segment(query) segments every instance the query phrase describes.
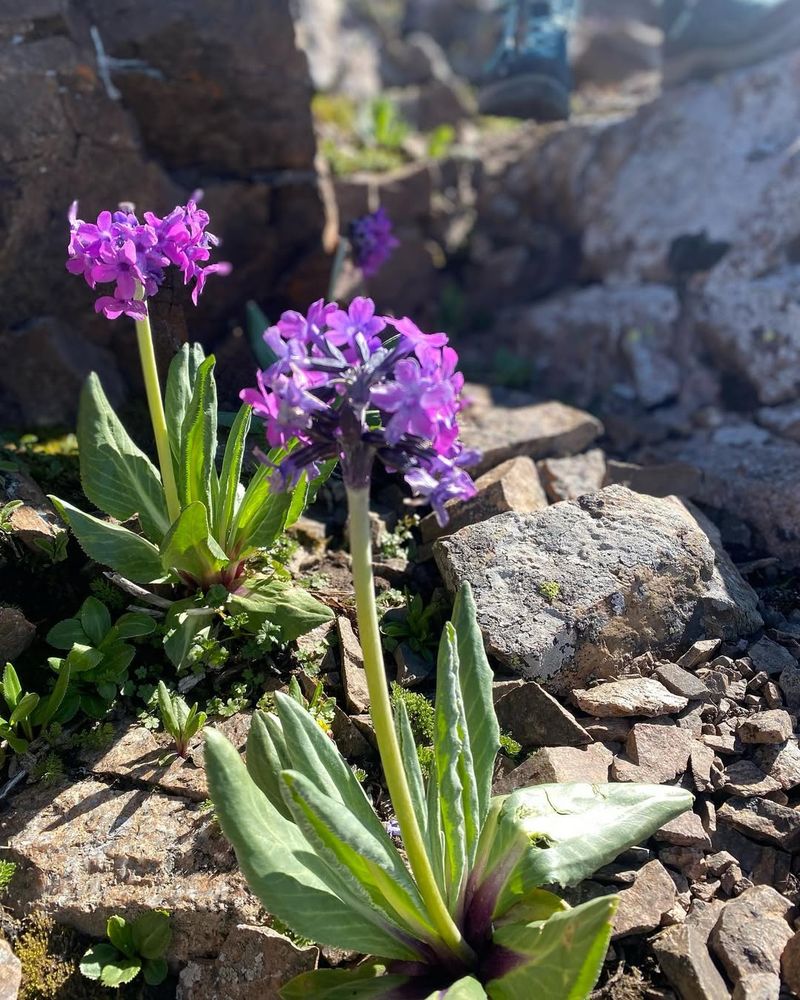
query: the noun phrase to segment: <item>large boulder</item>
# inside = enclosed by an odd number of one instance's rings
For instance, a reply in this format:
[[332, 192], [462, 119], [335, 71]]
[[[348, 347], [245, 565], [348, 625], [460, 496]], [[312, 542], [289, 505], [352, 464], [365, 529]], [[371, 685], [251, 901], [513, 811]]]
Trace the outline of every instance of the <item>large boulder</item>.
[[538, 682], [556, 694], [564, 694], [594, 678], [614, 676], [628, 659], [647, 651], [667, 659], [701, 637], [735, 638], [761, 627], [756, 596], [680, 501], [641, 496], [617, 485], [531, 514], [504, 513], [434, 543], [435, 558], [451, 591], [467, 580], [473, 586], [479, 623], [490, 654], [511, 671]]
[[[221, 7], [210, 0], [79, 2], [75, 0], [40, 0], [22, 5], [0, 0], [0, 228], [4, 233], [0, 253], [0, 349], [13, 358], [17, 385], [4, 381], [0, 419], [29, 424], [71, 421], [76, 402], [68, 389], [95, 365], [110, 383], [116, 370], [136, 372], [132, 327], [126, 320], [113, 324], [94, 315], [92, 292], [65, 271], [68, 207], [75, 198], [85, 219], [124, 200], [163, 214], [197, 188], [204, 188], [213, 231], [224, 240], [222, 254], [235, 265], [230, 278], [216, 280], [191, 318], [191, 333], [213, 343], [249, 297], [258, 297], [270, 309], [289, 304], [301, 305], [324, 287], [322, 241], [325, 216], [314, 165], [315, 143], [310, 114], [311, 87], [305, 58], [296, 46], [288, 5], [281, 0]], [[39, 391], [40, 411], [29, 390], [41, 370], [42, 323], [56, 353], [67, 353], [62, 343], [69, 339], [70, 380], [51, 398]], [[172, 330], [156, 329], [157, 338], [166, 342], [186, 337], [184, 324], [171, 320]], [[187, 302], [184, 288], [164, 289], [161, 298]]]

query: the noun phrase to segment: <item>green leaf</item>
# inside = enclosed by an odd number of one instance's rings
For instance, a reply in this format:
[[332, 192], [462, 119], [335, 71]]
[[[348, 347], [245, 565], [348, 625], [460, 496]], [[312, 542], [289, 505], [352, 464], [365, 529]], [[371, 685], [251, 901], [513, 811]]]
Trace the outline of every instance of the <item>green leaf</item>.
[[445, 883], [451, 912], [455, 913], [463, 887], [464, 878], [469, 869], [476, 850], [479, 832], [477, 792], [464, 705], [459, 684], [459, 665], [456, 633], [451, 623], [446, 623], [439, 648], [435, 710], [434, 751], [438, 784], [442, 831], [444, 838]]
[[117, 915], [113, 915], [107, 919], [106, 934], [112, 944], [121, 952], [129, 958], [135, 957], [136, 953], [133, 936], [132, 928], [123, 917]]
[[111, 988], [117, 988], [134, 980], [141, 970], [142, 964], [139, 958], [125, 958], [103, 966], [100, 977], [100, 982], [104, 985]]
[[86, 679], [96, 681], [118, 681], [124, 676], [135, 655], [135, 648], [122, 642], [118, 643], [102, 652], [102, 659], [97, 666]]
[[151, 542], [119, 525], [109, 523], [81, 511], [65, 501], [49, 496], [60, 516], [68, 523], [85, 553], [96, 562], [109, 567], [135, 583], [153, 583], [164, 579], [164, 574], [158, 549]]
[[10, 716], [9, 723], [12, 728], [19, 723], [27, 720], [39, 703], [40, 698], [38, 694], [30, 692], [20, 698]]
[[119, 951], [112, 945], [106, 942], [102, 942], [91, 947], [84, 953], [79, 966], [82, 974], [87, 978], [99, 981], [103, 968], [121, 957]]
[[151, 461], [132, 441], [107, 400], [97, 375], [92, 372], [86, 382], [80, 396], [77, 434], [78, 438], [81, 479], [85, 495], [102, 511], [123, 522], [138, 513], [144, 534], [151, 540], [158, 540], [169, 527], [169, 519], [160, 475]]
[[82, 673], [90, 670], [97, 666], [104, 658], [104, 654], [100, 651], [90, 646], [75, 644], [69, 653], [66, 659], [72, 674]]
[[259, 790], [248, 773], [237, 751], [222, 735], [213, 729], [206, 729], [206, 768], [210, 794], [222, 829], [234, 848], [241, 869], [250, 887], [268, 911], [305, 938], [367, 954], [379, 954], [388, 958], [414, 959], [419, 957], [402, 933], [375, 909], [359, 908], [357, 899], [339, 896], [320, 875], [310, 867], [316, 860], [307, 841], [295, 824], [285, 819]]
[[413, 806], [417, 821], [423, 836], [427, 837], [428, 818], [425, 787], [415, 741], [411, 728], [405, 703], [400, 699], [395, 710], [395, 724], [403, 765], [407, 778]]
[[300, 488], [305, 499], [305, 488], [299, 484], [292, 492], [271, 492], [271, 469], [262, 463], [256, 470], [245, 491], [228, 534], [228, 542], [225, 548], [234, 557], [244, 559], [259, 549], [272, 545], [283, 532], [295, 496]]
[[144, 962], [143, 969], [143, 976], [146, 983], [152, 986], [158, 986], [165, 980], [168, 974], [168, 966], [165, 958], [157, 958], [155, 959], [148, 959]]
[[211, 534], [207, 509], [201, 501], [194, 501], [185, 506], [165, 538], [161, 550], [162, 565], [165, 569], [188, 574], [203, 587], [209, 585], [213, 579], [228, 563], [228, 558]]
[[178, 668], [182, 667], [187, 659], [197, 639], [203, 634], [208, 635], [217, 612], [214, 608], [197, 605], [193, 598], [172, 603], [165, 619], [165, 633], [164, 648], [170, 661]]
[[114, 626], [120, 639], [125, 639], [141, 637], [152, 634], [156, 628], [156, 623], [152, 617], [145, 613], [133, 612], [129, 612], [122, 615], [117, 621]]
[[[387, 975], [385, 966], [377, 963], [367, 962], [352, 969], [321, 969], [300, 974], [279, 990], [282, 1000], [390, 1000], [412, 981], [406, 975]], [[402, 996], [408, 995], [403, 991]]]
[[[448, 988], [431, 993], [425, 1000], [486, 1000], [487, 995], [479, 981], [470, 975], [461, 979]], [[530, 996], [525, 999], [530, 1000]]]
[[334, 618], [333, 612], [305, 590], [280, 580], [252, 585], [247, 594], [236, 594], [231, 597], [230, 606], [232, 611], [240, 610], [251, 615], [253, 631], [257, 630], [259, 621], [269, 620], [280, 628], [281, 641], [289, 642]]
[[348, 882], [354, 892], [364, 892], [374, 906], [386, 913], [389, 918], [407, 929], [409, 933], [422, 940], [436, 940], [437, 936], [428, 916], [422, 899], [399, 854], [383, 829], [377, 837], [336, 799], [322, 793], [315, 784], [297, 771], [285, 771], [280, 775], [285, 787], [284, 795], [296, 822], [319, 857]]
[[178, 486], [182, 506], [187, 507], [195, 501], [200, 501], [208, 512], [213, 512], [215, 496], [214, 483], [216, 474], [214, 463], [217, 445], [217, 402], [216, 387], [213, 375], [215, 360], [213, 354], [202, 362], [197, 371], [192, 394], [184, 419], [182, 430], [181, 453]]
[[499, 730], [492, 697], [493, 672], [486, 657], [482, 636], [477, 624], [474, 600], [469, 582], [460, 588], [454, 604], [452, 622], [457, 636], [459, 681], [472, 757], [478, 805], [478, 830], [482, 827], [488, 812], [495, 762], [500, 745]]
[[154, 960], [164, 956], [169, 947], [172, 937], [172, 932], [169, 911], [160, 909], [145, 912], [132, 923], [132, 932], [133, 942], [137, 953], [145, 959]]
[[227, 440], [219, 483], [219, 498], [215, 524], [215, 536], [222, 547], [226, 544], [229, 530], [233, 524], [237, 500], [244, 491], [240, 486], [240, 482], [246, 439], [251, 424], [252, 408], [244, 404], [239, 411]]
[[88, 638], [78, 618], [72, 618], [60, 621], [50, 629], [46, 638], [48, 643], [55, 648], [65, 650], [70, 650], [75, 643], [86, 644]]
[[246, 328], [248, 341], [258, 364], [261, 369], [265, 369], [279, 359], [264, 341], [263, 336], [270, 324], [267, 318], [259, 306], [251, 300], [246, 303]]
[[91, 645], [98, 646], [102, 641], [111, 627], [111, 616], [105, 605], [95, 597], [90, 596], [84, 602], [79, 613], [82, 628], [89, 640]]
[[183, 434], [183, 424], [197, 376], [197, 371], [206, 357], [201, 344], [183, 344], [169, 366], [165, 394], [165, 412], [169, 441], [175, 467], [176, 481], [179, 477], [179, 472]]
[[[285, 739], [281, 730], [278, 741], [274, 740], [267, 723], [267, 714], [257, 710], [253, 715], [247, 739], [246, 754], [246, 766], [249, 774], [257, 786], [275, 808], [287, 819], [291, 819], [291, 812], [283, 798], [280, 772], [291, 768]], [[273, 720], [277, 724], [277, 718], [273, 716]]]
[[177, 720], [173, 711], [172, 699], [166, 685], [160, 680], [157, 687], [157, 698], [163, 725], [165, 729], [171, 736], [176, 737], [180, 734], [180, 731]]
[[47, 699], [40, 703], [32, 717], [33, 724], [42, 728], [47, 727], [61, 707], [68, 689], [71, 671], [68, 658], [59, 669], [55, 684]]
[[17, 705], [22, 693], [22, 687], [17, 673], [13, 665], [9, 662], [7, 662], [4, 669], [2, 684], [3, 697], [10, 711]]
[[607, 949], [612, 929], [611, 921], [618, 902], [617, 897], [600, 897], [572, 909], [557, 913], [544, 922], [510, 925], [497, 929], [492, 942], [500, 950], [496, 956], [489, 955], [487, 976], [500, 969], [500, 974], [488, 981], [486, 989], [491, 1000], [528, 1000], [535, 996], [558, 998], [562, 1000], [586, 1000], [597, 981]]
[[570, 783], [533, 786], [494, 800], [482, 834], [472, 877], [479, 888], [472, 903], [482, 908], [478, 920], [484, 923], [501, 916], [534, 887], [552, 884], [566, 886], [575, 885], [615, 858], [620, 852], [644, 840], [666, 823], [692, 806], [692, 795], [679, 787], [622, 783], [603, 785]]

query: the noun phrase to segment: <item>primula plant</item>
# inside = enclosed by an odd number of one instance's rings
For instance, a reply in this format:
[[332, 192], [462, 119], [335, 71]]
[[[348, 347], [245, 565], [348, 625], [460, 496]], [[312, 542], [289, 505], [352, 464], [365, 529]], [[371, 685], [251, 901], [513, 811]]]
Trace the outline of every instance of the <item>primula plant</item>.
[[351, 552], [358, 622], [374, 727], [403, 850], [402, 856], [345, 760], [305, 709], [288, 695], [275, 695], [275, 713], [256, 713], [249, 733], [246, 766], [235, 748], [216, 730], [205, 733], [209, 788], [222, 829], [233, 845], [245, 877], [268, 911], [301, 936], [371, 956], [352, 970], [320, 970], [302, 975], [283, 988], [284, 1000], [351, 998], [530, 1000], [534, 997], [575, 1000], [587, 996], [599, 974], [610, 935], [616, 900], [608, 896], [571, 908], [545, 886], [573, 885], [690, 806], [691, 796], [682, 789], [640, 785], [543, 785], [492, 798], [491, 784], [500, 735], [492, 704], [492, 679], [468, 585], [461, 590], [439, 646], [432, 767], [425, 783], [405, 707], [393, 715], [383, 662], [373, 581], [368, 490], [375, 459], [403, 475], [414, 493], [429, 500], [443, 522], [448, 499], [470, 497], [475, 489], [465, 469], [475, 458], [458, 441], [462, 380], [455, 370], [456, 356], [443, 334], [425, 335], [410, 321], [377, 316], [371, 301], [357, 298], [347, 311], [319, 302], [306, 317], [289, 313], [266, 335], [277, 361], [258, 376], [258, 388], [242, 394], [265, 418], [269, 443], [275, 448], [296, 437], [301, 445], [276, 463], [273, 483], [289, 486], [330, 458], [340, 462], [348, 497]]
[[98, 981], [106, 987], [117, 988], [135, 979], [141, 972], [146, 983], [155, 987], [167, 979], [168, 969], [165, 957], [172, 935], [169, 913], [164, 910], [147, 911], [130, 923], [116, 914], [107, 920], [106, 932], [109, 940], [95, 945], [84, 954], [80, 963], [81, 973], [87, 978]]
[[70, 677], [69, 665], [61, 672], [50, 694], [45, 697], [24, 690], [15, 669], [11, 663], [6, 663], [0, 686], [0, 693], [5, 703], [7, 718], [0, 716], [0, 761], [4, 757], [5, 745], [17, 754], [25, 753], [36, 738], [54, 721], [67, 693]]
[[[252, 419], [251, 407], [244, 405], [235, 418], [218, 468], [217, 403], [213, 356], [205, 358], [200, 345], [184, 345], [170, 366], [163, 400], [157, 371], [147, 301], [157, 292], [170, 265], [180, 269], [186, 282], [195, 282], [192, 294], [195, 304], [209, 274], [228, 272], [227, 263], [206, 264], [217, 241], [207, 230], [208, 216], [191, 200], [162, 219], [148, 212], [142, 224], [130, 211], [102, 212], [95, 223], [82, 222], [72, 210], [68, 270], [83, 275], [90, 287], [113, 282], [112, 294], [99, 297], [94, 307], [112, 320], [124, 314], [134, 319], [159, 467], [133, 442], [108, 401], [97, 376], [91, 374], [81, 395], [78, 423], [81, 480], [85, 496], [113, 521], [101, 519], [53, 496], [52, 500], [88, 555], [136, 584], [169, 583], [192, 595], [215, 591], [210, 603], [183, 596], [167, 616], [167, 652], [178, 665], [185, 659], [195, 637], [207, 628], [224, 605], [227, 613], [252, 615], [255, 631], [277, 608], [286, 641], [332, 616], [326, 607], [290, 584], [251, 572], [248, 564], [254, 555], [275, 543], [286, 527], [302, 513], [312, 487], [305, 478], [285, 493], [270, 490], [271, 467], [262, 465], [246, 487], [241, 481], [246, 439]], [[140, 533], [123, 524], [136, 516]]]
[[206, 713], [198, 710], [198, 703], [193, 704], [191, 708], [179, 694], [171, 694], [162, 680], [158, 682], [157, 695], [159, 710], [165, 731], [173, 738], [177, 755], [183, 758], [187, 756], [190, 743], [194, 737], [203, 727], [207, 718]]

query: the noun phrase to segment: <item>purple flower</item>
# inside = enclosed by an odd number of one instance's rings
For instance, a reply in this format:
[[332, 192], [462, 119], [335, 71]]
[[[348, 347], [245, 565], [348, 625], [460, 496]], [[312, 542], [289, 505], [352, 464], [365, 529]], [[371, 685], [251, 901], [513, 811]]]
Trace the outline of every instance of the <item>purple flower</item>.
[[167, 266], [176, 266], [182, 271], [185, 285], [194, 280], [192, 299], [195, 305], [209, 275], [215, 273], [226, 274], [230, 272], [230, 264], [223, 262], [207, 265], [212, 249], [219, 243], [215, 236], [207, 232], [208, 214], [197, 208], [198, 192], [183, 206], [178, 206], [162, 219], [149, 212], [144, 213], [145, 222], [141, 224], [135, 214], [121, 209], [113, 213], [105, 211], [98, 215], [96, 223], [87, 223], [77, 218], [77, 203], [73, 203], [69, 212], [70, 234], [67, 269], [70, 273], [82, 275], [92, 289], [98, 284], [114, 284], [112, 293], [98, 297], [94, 308], [112, 320], [123, 314], [136, 319], [145, 318], [147, 310], [144, 299], [154, 296], [163, 282]]
[[[351, 488], [367, 488], [375, 457], [390, 470], [402, 472], [414, 493], [429, 500], [442, 524], [447, 522], [446, 502], [473, 496], [476, 488], [463, 468], [477, 461], [477, 453], [465, 450], [459, 441], [458, 415], [462, 408], [463, 377], [456, 371], [457, 356], [444, 334], [425, 335], [409, 319], [395, 320], [376, 315], [373, 300], [357, 297], [346, 310], [317, 301], [307, 315], [286, 312], [264, 337], [278, 360], [257, 375], [257, 388], [242, 390], [241, 397], [265, 420], [268, 443], [282, 448], [294, 440], [296, 446], [279, 464], [274, 482], [282, 487], [294, 483], [304, 471], [314, 476], [321, 462], [332, 459], [341, 461], [345, 482]], [[380, 337], [389, 324], [401, 334], [384, 340]]]
[[388, 259], [393, 251], [399, 244], [392, 232], [392, 223], [382, 206], [375, 212], [356, 219], [350, 224], [349, 237], [353, 252], [354, 261], [366, 277], [373, 277]]

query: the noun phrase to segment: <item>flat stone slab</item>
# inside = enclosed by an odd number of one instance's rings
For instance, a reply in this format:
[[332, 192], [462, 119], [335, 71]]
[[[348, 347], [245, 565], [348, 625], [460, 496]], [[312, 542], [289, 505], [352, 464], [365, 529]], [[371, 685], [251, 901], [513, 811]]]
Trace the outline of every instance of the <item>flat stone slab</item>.
[[597, 685], [593, 688], [575, 690], [572, 695], [574, 701], [581, 710], [594, 717], [637, 716], [655, 717], [678, 713], [688, 706], [688, 699], [671, 691], [655, 678], [632, 677]]
[[454, 593], [465, 580], [473, 586], [479, 623], [489, 652], [514, 673], [537, 681], [553, 693], [564, 695], [590, 678], [616, 675], [621, 660], [648, 651], [665, 660], [701, 637], [723, 637], [731, 639], [761, 627], [755, 594], [730, 565], [723, 576], [713, 542], [680, 502], [642, 496], [617, 485], [572, 501], [557, 503], [544, 511], [529, 514], [505, 513], [436, 541], [433, 551], [447, 586]]
[[498, 721], [502, 730], [510, 733], [524, 748], [536, 746], [581, 746], [592, 742], [592, 737], [567, 709], [535, 682], [522, 682], [498, 699], [495, 706]]

